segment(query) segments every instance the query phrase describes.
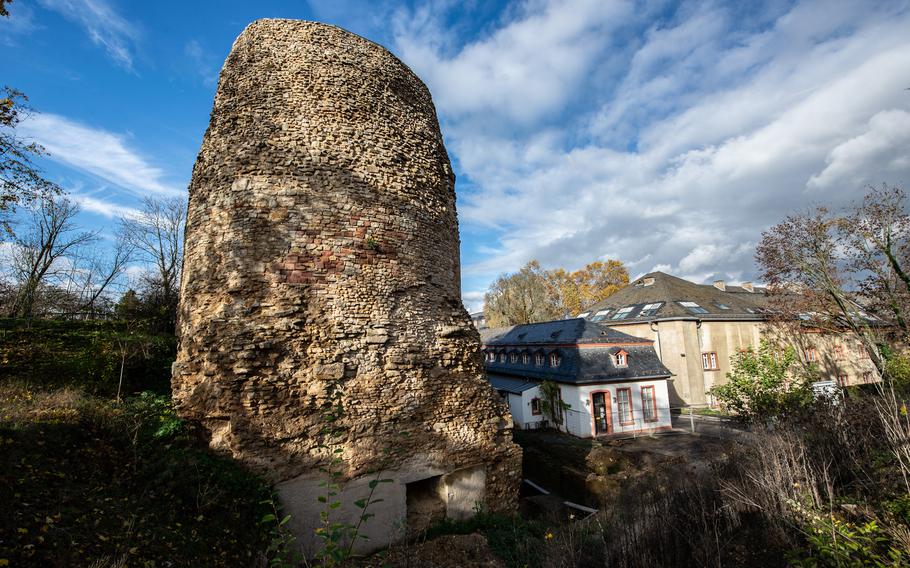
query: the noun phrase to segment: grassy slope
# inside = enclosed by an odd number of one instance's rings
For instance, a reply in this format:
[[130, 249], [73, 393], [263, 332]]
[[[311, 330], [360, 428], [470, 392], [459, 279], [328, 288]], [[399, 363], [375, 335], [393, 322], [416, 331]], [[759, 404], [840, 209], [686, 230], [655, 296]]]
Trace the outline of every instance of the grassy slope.
[[[118, 322], [24, 322], [0, 319], [0, 543], [0, 565], [20, 566], [139, 565], [249, 566], [255, 564], [268, 539], [260, 520], [271, 508], [260, 503], [270, 497], [270, 486], [234, 461], [210, 452], [194, 433], [174, 417], [167, 395], [133, 397], [121, 403], [112, 401], [120, 371], [116, 342], [127, 330]], [[150, 391], [167, 392], [174, 342], [169, 336], [144, 336], [140, 353], [127, 362], [124, 392]]]

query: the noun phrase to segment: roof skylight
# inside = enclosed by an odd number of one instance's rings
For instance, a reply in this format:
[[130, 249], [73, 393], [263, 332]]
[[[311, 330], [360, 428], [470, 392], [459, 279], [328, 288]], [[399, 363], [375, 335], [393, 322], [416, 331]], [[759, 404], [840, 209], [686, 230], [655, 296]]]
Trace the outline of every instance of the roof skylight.
[[714, 305], [718, 308], [722, 310], [730, 310], [731, 308], [729, 305], [721, 303], [715, 303]]
[[612, 316], [611, 320], [619, 320], [627, 318], [631, 313], [634, 309], [634, 306], [627, 306], [620, 309]]
[[709, 312], [696, 303], [689, 301], [679, 301], [678, 303], [682, 306], [686, 308], [690, 313], [697, 314], [704, 314]]
[[598, 322], [604, 320], [609, 313], [611, 309], [603, 309], [605, 310], [600, 310], [596, 312], [589, 320], [593, 322]]
[[648, 317], [656, 314], [660, 309], [663, 304], [663, 302], [656, 303], [646, 304], [642, 309], [639, 315], [641, 317]]
[[584, 312], [579, 314], [575, 317], [580, 318], [584, 318], [591, 314], [589, 313], [591, 312]]

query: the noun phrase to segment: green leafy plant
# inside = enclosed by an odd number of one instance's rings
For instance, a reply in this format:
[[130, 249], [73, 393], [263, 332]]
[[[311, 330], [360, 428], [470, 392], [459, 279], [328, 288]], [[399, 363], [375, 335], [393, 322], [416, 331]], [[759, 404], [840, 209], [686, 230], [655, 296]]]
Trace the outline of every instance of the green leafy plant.
[[541, 410], [551, 420], [558, 430], [560, 429], [564, 421], [564, 412], [570, 408], [569, 404], [564, 402], [561, 397], [561, 392], [558, 385], [554, 382], [549, 380], [545, 380], [541, 384], [539, 388], [542, 397], [540, 402]]
[[716, 398], [723, 408], [745, 421], [764, 421], [811, 405], [813, 398], [810, 376], [798, 368], [795, 350], [791, 347], [780, 348], [763, 339], [757, 351], [751, 347], [734, 355], [731, 370], [726, 376], [727, 383], [713, 387], [709, 393]]
[[807, 520], [804, 531], [809, 548], [801, 554], [791, 555], [791, 565], [812, 568], [823, 566], [854, 567], [875, 567], [906, 566], [910, 558], [906, 552], [895, 547], [891, 541], [881, 530], [874, 520], [857, 524], [839, 519], [833, 514], [810, 514], [803, 517]]
[[[324, 507], [320, 514], [320, 525], [315, 532], [321, 543], [321, 547], [316, 553], [316, 557], [324, 567], [332, 567], [340, 565], [352, 557], [357, 539], [368, 540], [367, 536], [361, 533], [362, 525], [376, 515], [368, 511], [370, 507], [383, 500], [374, 496], [380, 484], [391, 483], [393, 479], [383, 478], [384, 467], [379, 467], [368, 484], [369, 492], [365, 498], [357, 500], [353, 503], [360, 511], [355, 523], [335, 521], [333, 513], [343, 507], [339, 496], [346, 468], [343, 456], [344, 451], [343, 444], [346, 438], [347, 430], [343, 423], [344, 409], [342, 401], [343, 392], [339, 385], [332, 383], [327, 388], [328, 399], [322, 415], [324, 425], [321, 431], [323, 442], [318, 446], [329, 452], [329, 462], [319, 469], [328, 477], [319, 484], [325, 492], [316, 498]], [[392, 452], [387, 449], [385, 453], [388, 458]]]
[[259, 523], [267, 527], [269, 540], [265, 551], [267, 566], [274, 568], [296, 568], [301, 564], [302, 556], [297, 547], [295, 535], [286, 526], [291, 519], [291, 515], [282, 515], [274, 494], [270, 499], [264, 500], [260, 504], [269, 506], [272, 511], [264, 515]]

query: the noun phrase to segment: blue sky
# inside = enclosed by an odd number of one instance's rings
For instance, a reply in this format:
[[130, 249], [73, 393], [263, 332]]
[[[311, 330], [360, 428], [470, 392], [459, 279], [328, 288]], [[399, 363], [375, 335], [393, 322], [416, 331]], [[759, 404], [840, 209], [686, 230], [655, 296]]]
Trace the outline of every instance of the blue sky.
[[4, 82], [26, 92], [38, 113], [21, 128], [53, 154], [41, 165], [82, 204], [81, 223], [111, 233], [117, 216], [135, 208], [143, 195], [183, 195], [206, 127], [220, 68], [234, 39], [250, 21], [265, 17], [301, 18], [336, 24], [386, 46], [430, 86], [456, 172], [465, 305], [476, 310], [491, 279], [537, 257], [544, 266], [574, 269], [596, 259], [619, 258], [634, 276], [659, 268], [700, 282], [718, 277], [733, 281], [756, 280], [753, 252], [762, 231], [792, 211], [823, 203], [839, 208], [862, 196], [864, 184], [908, 184], [910, 165], [910, 2], [647, 2], [596, 0], [530, 0], [523, 2], [301, 2], [257, 1], [130, 2], [113, 0], [13, 0], [10, 19], [0, 21]]

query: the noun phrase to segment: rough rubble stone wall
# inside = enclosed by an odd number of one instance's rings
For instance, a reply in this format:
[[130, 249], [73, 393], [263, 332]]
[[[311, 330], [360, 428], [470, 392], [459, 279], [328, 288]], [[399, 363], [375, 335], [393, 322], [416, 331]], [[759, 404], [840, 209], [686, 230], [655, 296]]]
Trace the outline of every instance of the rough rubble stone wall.
[[319, 446], [328, 385], [342, 385], [347, 431], [344, 456], [349, 479], [366, 473], [385, 447], [398, 447], [403, 455], [441, 472], [485, 463], [487, 506], [494, 510], [514, 510], [520, 473], [520, 450], [511, 441], [509, 411], [483, 378], [478, 336], [460, 301], [459, 249], [453, 176], [428, 88], [402, 63], [379, 45], [335, 27], [303, 21], [259, 20], [239, 35], [222, 70], [211, 119], [191, 180], [179, 322], [180, 345], [173, 376], [174, 396], [182, 416], [203, 423], [212, 434], [212, 443], [280, 481], [312, 473], [326, 458]]

